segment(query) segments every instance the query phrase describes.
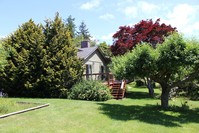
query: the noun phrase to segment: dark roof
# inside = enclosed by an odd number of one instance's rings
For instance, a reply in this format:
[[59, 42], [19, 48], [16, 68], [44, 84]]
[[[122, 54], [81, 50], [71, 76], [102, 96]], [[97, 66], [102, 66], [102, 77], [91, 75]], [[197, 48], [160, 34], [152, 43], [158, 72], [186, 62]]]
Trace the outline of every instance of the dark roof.
[[84, 59], [84, 60], [90, 56], [97, 48], [98, 50], [98, 48], [96, 45], [95, 47], [81, 48], [78, 49], [77, 56], [80, 58]]

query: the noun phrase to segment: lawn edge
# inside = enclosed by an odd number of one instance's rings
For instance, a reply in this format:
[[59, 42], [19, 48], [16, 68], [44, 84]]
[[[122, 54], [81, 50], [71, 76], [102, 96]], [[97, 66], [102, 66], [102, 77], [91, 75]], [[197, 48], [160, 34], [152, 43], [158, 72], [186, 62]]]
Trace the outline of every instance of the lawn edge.
[[23, 113], [34, 110], [38, 109], [49, 106], [49, 103], [45, 104], [38, 106], [26, 109], [14, 112], [6, 114], [0, 116], [0, 119], [14, 115]]

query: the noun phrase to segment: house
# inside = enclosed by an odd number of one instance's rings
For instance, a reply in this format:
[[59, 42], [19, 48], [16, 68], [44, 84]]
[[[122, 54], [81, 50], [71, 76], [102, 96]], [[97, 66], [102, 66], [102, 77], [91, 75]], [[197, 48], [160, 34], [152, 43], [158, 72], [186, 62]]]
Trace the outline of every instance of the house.
[[104, 56], [102, 52], [97, 46], [93, 47], [90, 47], [90, 45], [89, 41], [82, 41], [81, 44], [81, 48], [78, 49], [78, 51], [77, 56], [82, 59], [83, 59], [83, 63], [85, 68], [84, 74], [84, 78], [90, 80], [104, 80], [108, 82], [105, 82], [109, 87], [111, 89], [111, 93], [115, 99], [122, 99], [124, 96], [126, 89], [126, 84], [125, 80], [123, 80], [120, 82], [115, 82], [114, 79], [113, 75], [109, 73], [108, 66], [107, 66], [110, 61], [109, 59]]
[[96, 79], [94, 80], [103, 79], [101, 80], [105, 79], [105, 74], [108, 70], [107, 66], [108, 62], [107, 58], [105, 57], [101, 51], [98, 46], [90, 47], [90, 45], [89, 41], [82, 41], [81, 44], [81, 48], [78, 49], [77, 56], [82, 59], [83, 59], [83, 63], [85, 68], [84, 74], [86, 77], [86, 79]]

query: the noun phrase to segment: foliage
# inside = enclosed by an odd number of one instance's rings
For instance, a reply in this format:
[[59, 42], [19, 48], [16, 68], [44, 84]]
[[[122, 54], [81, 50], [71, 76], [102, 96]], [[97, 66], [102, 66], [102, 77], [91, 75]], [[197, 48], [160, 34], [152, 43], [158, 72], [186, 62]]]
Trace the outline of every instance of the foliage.
[[101, 83], [97, 81], [90, 81], [87, 80], [80, 82], [76, 84], [71, 88], [71, 92], [69, 94], [68, 98], [71, 99], [81, 100], [98, 101], [105, 101], [111, 99], [111, 96], [109, 88]]
[[130, 79], [126, 77], [126, 69], [125, 65], [128, 60], [128, 59], [130, 55], [130, 53], [126, 53], [125, 55], [115, 56], [114, 55], [111, 59], [111, 64], [109, 64], [109, 67], [111, 71], [116, 79], [121, 80], [125, 78], [130, 80], [131, 82], [131, 79], [134, 79], [134, 75], [133, 78]]
[[62, 20], [59, 16], [59, 14], [57, 14], [54, 19], [53, 21], [46, 21], [46, 25], [44, 27], [45, 43], [44, 48], [45, 46], [45, 54], [42, 60], [42, 64], [43, 72], [44, 72], [41, 76], [41, 81], [42, 81], [40, 85], [42, 88], [48, 88], [49, 91], [50, 89], [50, 97], [60, 97], [60, 92], [64, 92], [65, 94], [66, 89], [68, 89], [72, 87], [77, 81], [81, 79], [83, 71], [82, 64], [80, 60], [77, 56], [77, 50], [74, 45], [72, 45], [70, 36], [70, 32], [68, 31], [68, 27], [65, 26]]
[[70, 34], [70, 36], [72, 40], [72, 44], [76, 46], [76, 47], [80, 47], [81, 46], [81, 42], [86, 40], [89, 41], [91, 46], [95, 46], [96, 44], [96, 40], [91, 40], [91, 35], [90, 35], [87, 27], [84, 21], [82, 21], [79, 27], [79, 31], [76, 30], [75, 19], [76, 18], [72, 18], [71, 14], [66, 20], [65, 22]]
[[199, 86], [197, 82], [195, 81], [196, 82], [191, 82], [187, 83], [184, 85], [180, 85], [179, 89], [176, 94], [178, 96], [183, 96], [188, 97], [192, 100], [199, 100]]
[[151, 18], [150, 20], [143, 20], [131, 27], [132, 26], [123, 26], [119, 27], [119, 31], [116, 32], [113, 36], [114, 40], [115, 40], [113, 45], [111, 46], [111, 50], [114, 56], [115, 55], [122, 55], [129, 51], [130, 51], [138, 44], [144, 42], [150, 43], [150, 45], [151, 45], [155, 48], [158, 43], [162, 43], [164, 40], [164, 36], [168, 36], [170, 32], [176, 31], [176, 28], [174, 28], [169, 25], [163, 24], [165, 23], [160, 24], [160, 19], [157, 19], [154, 23]]
[[77, 51], [74, 45], [72, 45], [71, 40], [70, 33], [67, 26], [63, 22], [58, 13], [53, 20], [46, 20], [45, 26], [37, 25], [31, 20], [23, 24], [9, 37], [5, 41], [5, 48], [9, 53], [8, 64], [5, 69], [1, 74], [4, 84], [2, 84], [1, 88], [4, 88], [5, 92], [7, 92], [9, 96], [38, 97], [66, 97], [67, 89], [71, 87], [80, 79], [83, 72], [82, 63], [77, 56]]
[[109, 58], [113, 56], [112, 55], [110, 48], [106, 42], [103, 42], [99, 44], [99, 47], [104, 55]]
[[[114, 56], [115, 55], [122, 55], [129, 51], [133, 50], [134, 47], [141, 43], [148, 43], [154, 48], [156, 48], [156, 45], [161, 43], [164, 41], [164, 37], [170, 35], [170, 33], [176, 31], [176, 28], [171, 27], [170, 25], [160, 24], [160, 19], [157, 19], [156, 22], [153, 22], [151, 18], [150, 20], [143, 20], [131, 27], [132, 26], [121, 26], [117, 32], [113, 35], [114, 40], [115, 40], [113, 45], [111, 46], [111, 50]], [[148, 77], [143, 77], [143, 76], [140, 78], [144, 79], [146, 85], [149, 91], [149, 95], [153, 97], [154, 94], [153, 83], [152, 79]]]
[[144, 86], [144, 82], [140, 79], [137, 79], [136, 81], [135, 79], [136, 87], [139, 87]]
[[86, 25], [84, 21], [82, 21], [79, 27], [79, 31], [77, 32], [78, 34], [79, 35], [83, 37], [83, 40], [90, 40], [91, 35], [90, 35]]
[[79, 47], [81, 43], [81, 42], [83, 39], [83, 35], [78, 35], [77, 33], [77, 29], [76, 31], [77, 26], [75, 24], [75, 17], [74, 19], [71, 15], [69, 16], [68, 17], [65, 21], [66, 26], [68, 29], [72, 42], [72, 44], [76, 46], [77, 47]]
[[199, 67], [199, 41], [197, 45], [187, 42], [178, 34], [176, 33], [166, 38], [162, 45], [158, 45], [156, 49], [155, 49], [149, 45], [145, 44], [137, 46], [131, 53], [127, 53], [126, 55], [113, 58], [112, 62], [112, 70], [115, 75], [120, 77], [120, 71], [122, 76], [128, 79], [133, 78], [136, 76], [141, 77], [148, 77], [161, 85], [162, 89], [161, 102], [161, 106], [164, 108], [168, 108], [168, 102], [169, 92], [171, 88], [178, 86], [183, 83], [191, 81], [198, 77]]
[[72, 38], [75, 38], [76, 34], [76, 26], [74, 20], [75, 22], [75, 18], [72, 18], [71, 14], [66, 20], [66, 27], [67, 27], [70, 34], [71, 39]]
[[187, 91], [188, 98], [189, 96], [191, 100], [199, 100], [199, 86], [198, 85], [196, 86], [192, 86], [192, 88], [188, 88]]
[[6, 57], [7, 59], [8, 54], [3, 47], [3, 40], [0, 40], [0, 70], [2, 70], [7, 63]]
[[78, 36], [74, 36], [76, 37], [72, 39], [72, 44], [76, 46], [77, 47], [81, 47], [81, 43], [83, 40], [83, 36], [81, 35], [76, 35]]
[[6, 51], [8, 51], [9, 55], [8, 59], [8, 63], [5, 67], [5, 70], [1, 73], [1, 77], [3, 81], [3, 84], [1, 84], [1, 88], [3, 88], [5, 92], [9, 94], [9, 96], [22, 96], [29, 95], [28, 93], [32, 94], [32, 88], [39, 78], [40, 74], [39, 73], [41, 70], [41, 65], [40, 67], [42, 55], [42, 48], [44, 37], [43, 33], [42, 32], [42, 28], [40, 25], [36, 25], [33, 21], [34, 20], [29, 20], [29, 21], [23, 24], [10, 36], [5, 40], [4, 45]]

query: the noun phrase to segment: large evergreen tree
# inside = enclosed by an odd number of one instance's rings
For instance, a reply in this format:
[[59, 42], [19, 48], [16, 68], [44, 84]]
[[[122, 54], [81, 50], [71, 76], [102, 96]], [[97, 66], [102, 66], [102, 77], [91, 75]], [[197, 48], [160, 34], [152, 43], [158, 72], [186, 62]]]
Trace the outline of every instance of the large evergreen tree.
[[7, 53], [4, 49], [3, 46], [3, 42], [4, 41], [0, 40], [0, 69], [3, 69], [7, 62], [6, 58], [8, 54]]
[[66, 20], [66, 25], [70, 33], [71, 38], [75, 38], [76, 34], [76, 27], [75, 22], [75, 18], [72, 18], [71, 14]]
[[[8, 55], [8, 54], [3, 47], [3, 42], [4, 41], [0, 40], [0, 86], [2, 86], [3, 82], [2, 76], [1, 76], [3, 73], [4, 68], [7, 64], [7, 60], [6, 59]], [[3, 91], [1, 89], [3, 88], [0, 88], [0, 91]]]
[[82, 21], [79, 27], [79, 33], [78, 31], [79, 36], [82, 36], [83, 38], [83, 40], [90, 40], [91, 35], [90, 34], [88, 29], [84, 21]]
[[78, 59], [77, 55], [77, 51], [75, 47], [71, 42], [71, 35], [69, 30], [62, 20], [58, 13], [53, 20], [46, 20], [45, 26], [36, 25], [32, 20], [23, 24], [19, 28], [17, 31], [5, 40], [5, 48], [9, 53], [8, 61], [8, 65], [5, 66], [5, 70], [0, 74], [3, 84], [1, 84], [0, 88], [4, 88], [5, 92], [7, 92], [9, 96], [14, 96], [37, 97], [65, 97], [68, 89], [77, 81], [82, 77], [83, 70], [81, 60]]
[[78, 33], [76, 30], [75, 19], [76, 18], [74, 18], [70, 15], [65, 21], [67, 27], [70, 34], [70, 36], [72, 40], [72, 44], [76, 46], [76, 47], [80, 47], [81, 43], [81, 41], [85, 40], [84, 39], [83, 35]]
[[5, 50], [9, 51], [8, 63], [5, 67], [5, 71], [1, 72], [1, 77], [3, 81], [4, 84], [2, 84], [1, 88], [5, 88], [3, 89], [11, 96], [24, 96], [33, 95], [30, 93], [33, 93], [33, 88], [35, 83], [39, 77], [39, 73], [41, 69], [40, 67], [42, 55], [42, 48], [44, 37], [42, 32], [42, 28], [40, 25], [36, 25], [33, 21], [34, 20], [29, 20], [29, 21], [23, 24], [9, 37], [5, 40], [4, 44]]
[[60, 97], [60, 94], [70, 88], [74, 83], [80, 79], [81, 79], [83, 71], [82, 68], [82, 63], [77, 56], [77, 50], [73, 44], [71, 43], [71, 39], [70, 32], [63, 22], [58, 13], [57, 13], [53, 21], [51, 20], [46, 21], [46, 25], [44, 27], [45, 43], [44, 48], [45, 54], [42, 60], [42, 67], [44, 72], [41, 78], [42, 81], [40, 85], [41, 86], [48, 89], [51, 97]]

